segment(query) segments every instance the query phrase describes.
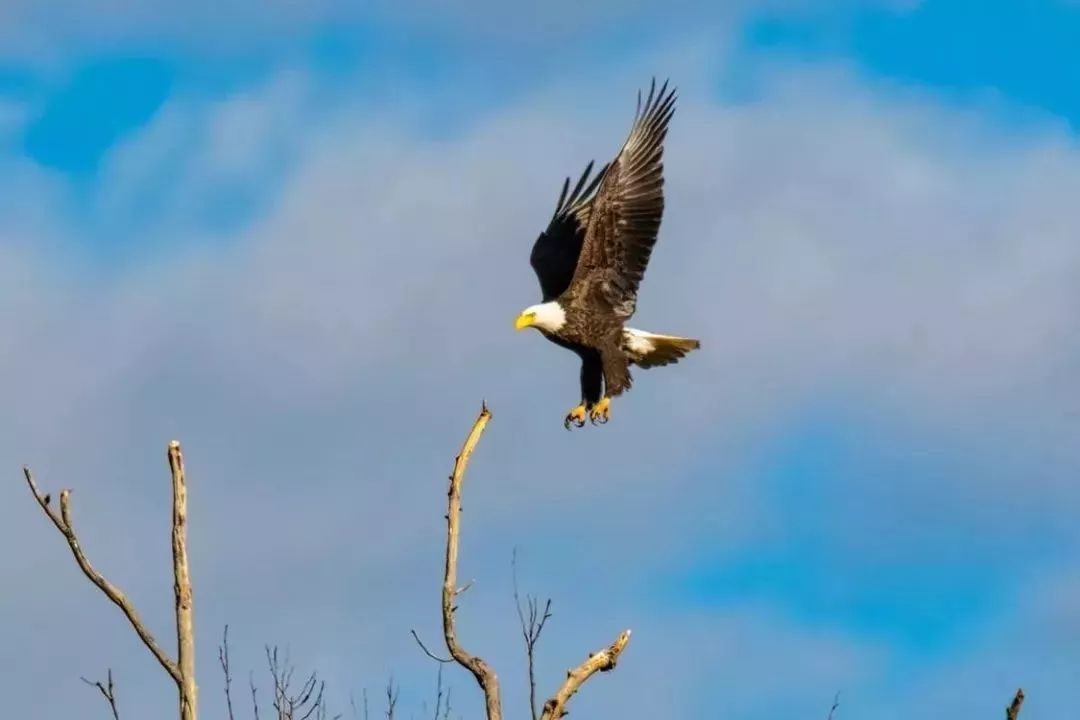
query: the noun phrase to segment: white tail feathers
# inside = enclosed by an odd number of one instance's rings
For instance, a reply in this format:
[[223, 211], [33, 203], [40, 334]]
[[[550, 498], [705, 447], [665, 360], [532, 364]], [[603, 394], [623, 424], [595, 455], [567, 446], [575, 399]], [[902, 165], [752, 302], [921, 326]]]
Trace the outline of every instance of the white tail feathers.
[[700, 342], [695, 339], [651, 333], [631, 328], [623, 328], [623, 348], [634, 364], [645, 369], [676, 363], [688, 353], [700, 347]]

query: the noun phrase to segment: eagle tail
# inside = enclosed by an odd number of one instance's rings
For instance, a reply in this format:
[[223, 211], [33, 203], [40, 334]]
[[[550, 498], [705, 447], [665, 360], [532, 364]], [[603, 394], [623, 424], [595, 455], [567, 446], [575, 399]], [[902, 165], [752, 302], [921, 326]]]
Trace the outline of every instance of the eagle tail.
[[623, 348], [634, 364], [644, 369], [674, 364], [690, 352], [700, 347], [700, 342], [695, 339], [676, 336], [656, 334], [632, 328], [625, 328], [623, 332]]

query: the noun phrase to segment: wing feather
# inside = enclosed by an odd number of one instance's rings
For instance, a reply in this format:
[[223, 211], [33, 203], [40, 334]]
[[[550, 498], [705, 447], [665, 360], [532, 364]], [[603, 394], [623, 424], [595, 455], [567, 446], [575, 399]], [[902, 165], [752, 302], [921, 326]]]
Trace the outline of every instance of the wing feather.
[[565, 179], [554, 213], [546, 230], [539, 235], [533, 246], [530, 256], [530, 263], [537, 276], [542, 291], [542, 301], [547, 302], [559, 296], [568, 288], [577, 266], [589, 222], [591, 205], [595, 193], [607, 169], [607, 164], [589, 180], [595, 162], [590, 162], [571, 191], [569, 176]]
[[617, 315], [627, 319], [635, 312], [637, 292], [656, 242], [664, 208], [663, 145], [674, 110], [676, 95], [674, 87], [668, 92], [668, 81], [657, 91], [654, 77], [647, 98], [643, 104], [640, 90], [633, 126], [620, 151], [604, 172], [600, 186], [590, 205], [589, 218], [572, 283], [578, 296], [588, 300], [604, 302]]

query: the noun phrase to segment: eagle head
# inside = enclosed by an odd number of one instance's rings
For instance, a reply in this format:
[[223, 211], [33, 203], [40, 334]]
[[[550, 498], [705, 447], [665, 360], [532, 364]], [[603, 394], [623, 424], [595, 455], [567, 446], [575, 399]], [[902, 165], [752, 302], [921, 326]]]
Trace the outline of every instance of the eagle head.
[[531, 306], [525, 309], [520, 313], [515, 322], [515, 329], [520, 330], [528, 327], [532, 327], [554, 333], [562, 329], [566, 321], [566, 313], [558, 302], [554, 301]]

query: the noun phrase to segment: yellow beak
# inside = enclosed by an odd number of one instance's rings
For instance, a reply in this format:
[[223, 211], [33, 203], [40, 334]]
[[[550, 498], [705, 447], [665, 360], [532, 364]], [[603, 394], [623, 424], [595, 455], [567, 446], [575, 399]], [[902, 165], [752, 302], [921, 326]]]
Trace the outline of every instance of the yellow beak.
[[535, 319], [535, 313], [523, 313], [516, 318], [515, 325], [515, 329], [519, 331], [532, 325]]

